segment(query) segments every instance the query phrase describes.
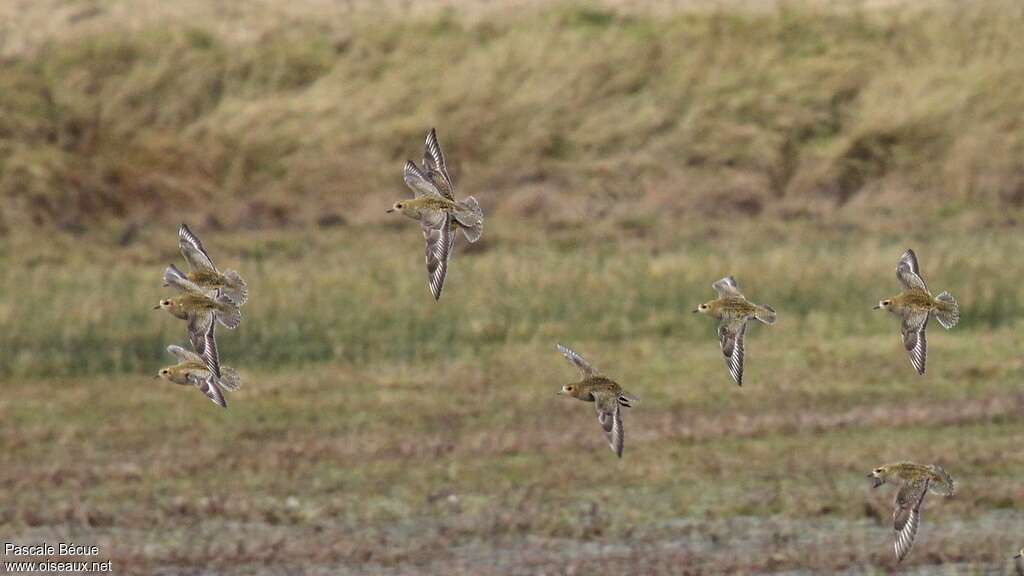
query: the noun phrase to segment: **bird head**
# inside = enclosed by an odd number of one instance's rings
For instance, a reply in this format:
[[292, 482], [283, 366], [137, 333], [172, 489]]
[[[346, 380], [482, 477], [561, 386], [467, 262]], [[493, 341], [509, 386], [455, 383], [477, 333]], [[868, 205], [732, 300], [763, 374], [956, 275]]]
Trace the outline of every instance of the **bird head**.
[[886, 299], [879, 301], [878, 305], [876, 305], [873, 309], [877, 310], [878, 309], [882, 309], [889, 310], [892, 305], [892, 299]]
[[884, 465], [875, 469], [866, 476], [872, 480], [872, 488], [877, 488], [885, 483], [890, 478], [890, 469], [889, 465]]
[[399, 201], [394, 203], [392, 207], [386, 211], [387, 213], [398, 212], [408, 217], [416, 219], [417, 211], [415, 207], [411, 205], [408, 201]]
[[1022, 548], [1014, 557], [1015, 559], [1019, 559], [1024, 558], [1024, 548]]
[[153, 377], [157, 378], [161, 378], [166, 380], [170, 380], [171, 376], [171, 372], [169, 368], [163, 368]]
[[710, 303], [702, 303], [692, 310], [692, 313], [696, 313], [707, 314], [711, 308]]
[[561, 389], [557, 394], [562, 395], [570, 396], [575, 398], [579, 398], [580, 391], [581, 389], [579, 383], [569, 384], [563, 385]]

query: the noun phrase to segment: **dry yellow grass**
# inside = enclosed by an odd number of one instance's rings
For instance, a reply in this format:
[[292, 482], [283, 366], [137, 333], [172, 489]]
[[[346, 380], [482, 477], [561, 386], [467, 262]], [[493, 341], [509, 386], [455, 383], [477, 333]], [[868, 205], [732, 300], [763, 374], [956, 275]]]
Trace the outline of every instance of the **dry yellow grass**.
[[[405, 157], [418, 157], [425, 129], [437, 125], [462, 190], [478, 195], [489, 214], [563, 228], [596, 219], [643, 229], [698, 219], [805, 219], [893, 231], [923, 220], [961, 228], [1016, 224], [1023, 204], [1019, 110], [1024, 106], [1022, 12], [1013, 2], [900, 4], [894, 7], [825, 9], [819, 4], [772, 4], [772, 10], [651, 10], [569, 4], [518, 11], [418, 9], [405, 19], [329, 10], [323, 16], [305, 3], [257, 3], [240, 15], [225, 5], [194, 2], [122, 19], [128, 2], [90, 3], [59, 3], [56, 29], [33, 25], [36, 9], [14, 17], [18, 30], [41, 30], [44, 39], [22, 41], [0, 66], [0, 192], [5, 230], [55, 227], [76, 232], [116, 221], [129, 226], [204, 214], [211, 226], [262, 228], [330, 222], [383, 223], [381, 206], [406, 193], [397, 172]], [[95, 24], [59, 26], [75, 9], [94, 13]]]

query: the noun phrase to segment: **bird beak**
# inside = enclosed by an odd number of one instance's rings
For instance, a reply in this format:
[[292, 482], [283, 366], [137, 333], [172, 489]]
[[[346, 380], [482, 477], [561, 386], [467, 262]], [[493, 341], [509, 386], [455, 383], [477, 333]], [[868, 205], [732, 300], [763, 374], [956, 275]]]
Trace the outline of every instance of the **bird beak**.
[[876, 310], [877, 310], [881, 308], [881, 306], [880, 305], [876, 305], [871, 309]]
[[151, 377], [154, 379], [158, 379], [160, 378], [159, 374], [156, 374]]
[[872, 489], [877, 488], [883, 484], [884, 484], [884, 481], [872, 473], [867, 475], [867, 479], [868, 478], [872, 480]]
[[1020, 558], [1022, 557], [1022, 553], [1019, 553], [1012, 558], [1016, 559]]
[[386, 213], [391, 213], [395, 210], [392, 208], [386, 210]]
[[692, 310], [691, 313], [698, 313], [700, 309], [696, 308]]
[[153, 307], [154, 310], [158, 310], [162, 307], [159, 304]]

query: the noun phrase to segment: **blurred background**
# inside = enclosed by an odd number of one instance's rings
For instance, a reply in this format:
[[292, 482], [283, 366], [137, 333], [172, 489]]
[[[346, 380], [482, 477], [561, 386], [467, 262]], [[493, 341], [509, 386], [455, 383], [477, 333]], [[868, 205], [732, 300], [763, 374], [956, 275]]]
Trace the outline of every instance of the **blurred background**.
[[[120, 574], [882, 574], [893, 572], [892, 487], [870, 490], [865, 474], [895, 459], [941, 464], [959, 481], [955, 498], [928, 498], [917, 543], [899, 570], [908, 574], [1010, 574], [1010, 558], [1024, 543], [1024, 439], [1020, 319], [1024, 304], [1018, 264], [1024, 237], [1024, 5], [1014, 0], [717, 1], [253, 0], [10, 0], [0, 3], [0, 224], [0, 534], [6, 541], [94, 543]], [[223, 411], [195, 391], [151, 378], [173, 360], [165, 346], [186, 343], [184, 323], [150, 308], [170, 293], [160, 285], [164, 266], [178, 263], [177, 227], [188, 222], [221, 268], [239, 269], [251, 292], [238, 331], [219, 330], [220, 358], [247, 379]], [[406, 158], [420, 161], [429, 128], [436, 127], [460, 197], [474, 195], [486, 211], [483, 240], [471, 246], [458, 238], [441, 301], [428, 292], [419, 226], [384, 210], [409, 195], [400, 171]], [[870, 307], [897, 292], [895, 261], [913, 247], [933, 294], [947, 289], [961, 302], [962, 323], [948, 333], [932, 322], [928, 373], [917, 377], [900, 343], [898, 319]], [[748, 329], [745, 385], [734, 386], [720, 354], [714, 321], [689, 311], [714, 296], [711, 282], [734, 274], [749, 298], [779, 310], [779, 323]], [[591, 406], [554, 396], [578, 374], [555, 350], [556, 341], [569, 345], [643, 401], [625, 414], [626, 450], [621, 461], [608, 450]]]

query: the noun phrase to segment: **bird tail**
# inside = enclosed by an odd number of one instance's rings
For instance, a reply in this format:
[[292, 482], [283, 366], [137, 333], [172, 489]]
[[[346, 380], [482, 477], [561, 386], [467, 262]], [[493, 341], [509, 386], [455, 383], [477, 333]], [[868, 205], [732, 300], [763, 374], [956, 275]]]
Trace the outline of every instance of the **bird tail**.
[[944, 328], [949, 329], [955, 326], [959, 320], [959, 305], [953, 296], [944, 290], [936, 298], [938, 304], [934, 313], [937, 320]]
[[225, 389], [231, 391], [236, 391], [242, 386], [242, 380], [238, 372], [234, 368], [222, 366], [220, 369], [221, 371], [221, 377], [219, 380], [220, 385]]
[[945, 496], [953, 496], [955, 492], [955, 483], [951, 476], [941, 466], [935, 465], [928, 466], [935, 476], [929, 484], [929, 489], [931, 492]]
[[225, 291], [238, 306], [245, 304], [248, 298], [247, 285], [243, 278], [235, 270], [227, 270], [224, 274], [227, 280], [228, 285]]
[[166, 287], [170, 286], [174, 283], [179, 283], [183, 281], [189, 281], [186, 275], [172, 263], [165, 269], [163, 286]]
[[771, 307], [766, 305], [762, 305], [757, 307], [754, 317], [758, 320], [768, 325], [774, 324], [777, 318], [777, 312]]
[[617, 400], [620, 405], [624, 407], [631, 408], [639, 403], [639, 399], [633, 396], [629, 395], [625, 393], [620, 393]]
[[218, 290], [215, 300], [220, 305], [215, 311], [215, 318], [225, 327], [231, 329], [237, 328], [240, 324], [242, 317], [240, 309], [233, 299], [224, 290]]
[[483, 212], [478, 202], [474, 197], [470, 196], [459, 202], [460, 207], [465, 211], [457, 215], [457, 219], [462, 228], [463, 234], [470, 243], [474, 243], [482, 236], [483, 224]]

